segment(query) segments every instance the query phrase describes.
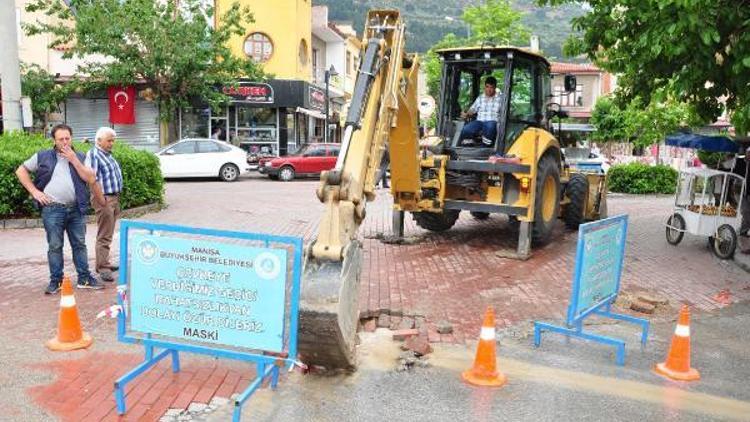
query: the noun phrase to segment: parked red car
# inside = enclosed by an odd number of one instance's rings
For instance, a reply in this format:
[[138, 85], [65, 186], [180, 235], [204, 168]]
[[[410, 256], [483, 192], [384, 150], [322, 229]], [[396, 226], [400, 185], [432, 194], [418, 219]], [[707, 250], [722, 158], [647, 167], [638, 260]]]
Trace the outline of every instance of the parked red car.
[[258, 171], [263, 174], [267, 174], [270, 178], [275, 180], [290, 181], [297, 177], [318, 175], [323, 171], [333, 169], [335, 165], [340, 149], [340, 144], [324, 144], [317, 143], [304, 145], [299, 149], [290, 155], [279, 157], [261, 159]]

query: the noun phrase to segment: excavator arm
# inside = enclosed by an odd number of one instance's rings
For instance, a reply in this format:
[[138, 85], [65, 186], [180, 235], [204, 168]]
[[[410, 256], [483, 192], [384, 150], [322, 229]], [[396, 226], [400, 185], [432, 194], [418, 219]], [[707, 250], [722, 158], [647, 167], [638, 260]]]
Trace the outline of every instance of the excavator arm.
[[323, 173], [316, 195], [325, 204], [317, 238], [306, 249], [300, 319], [299, 349], [301, 357], [308, 363], [334, 368], [355, 368], [354, 349], [359, 316], [358, 301], [362, 254], [362, 247], [357, 238], [358, 229], [366, 215], [366, 203], [374, 199], [375, 178], [385, 149], [390, 148], [392, 193], [406, 209], [420, 200], [417, 92], [418, 60], [406, 55], [404, 48], [405, 27], [397, 10], [373, 10], [368, 13], [363, 41], [365, 48], [344, 128], [341, 151], [334, 169]]

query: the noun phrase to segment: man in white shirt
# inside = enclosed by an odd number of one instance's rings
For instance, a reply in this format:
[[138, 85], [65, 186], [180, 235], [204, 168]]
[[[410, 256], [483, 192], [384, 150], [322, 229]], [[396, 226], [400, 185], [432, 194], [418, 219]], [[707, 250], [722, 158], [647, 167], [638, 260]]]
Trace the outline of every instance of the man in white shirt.
[[497, 80], [493, 76], [488, 76], [485, 80], [484, 90], [483, 94], [479, 95], [466, 113], [462, 113], [462, 117], [466, 117], [476, 115], [477, 119], [466, 124], [463, 128], [459, 140], [472, 139], [480, 135], [482, 136], [482, 144], [487, 147], [491, 147], [494, 143], [497, 133], [497, 123], [501, 105], [502, 97], [496, 93]]

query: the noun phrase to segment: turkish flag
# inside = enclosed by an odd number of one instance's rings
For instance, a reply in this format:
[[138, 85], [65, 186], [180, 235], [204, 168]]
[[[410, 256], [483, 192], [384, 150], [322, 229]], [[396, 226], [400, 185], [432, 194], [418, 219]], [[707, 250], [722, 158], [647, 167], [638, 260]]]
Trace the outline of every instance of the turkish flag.
[[119, 86], [112, 86], [108, 88], [109, 108], [109, 121], [113, 124], [135, 124], [135, 110], [136, 90], [134, 86], [121, 87]]

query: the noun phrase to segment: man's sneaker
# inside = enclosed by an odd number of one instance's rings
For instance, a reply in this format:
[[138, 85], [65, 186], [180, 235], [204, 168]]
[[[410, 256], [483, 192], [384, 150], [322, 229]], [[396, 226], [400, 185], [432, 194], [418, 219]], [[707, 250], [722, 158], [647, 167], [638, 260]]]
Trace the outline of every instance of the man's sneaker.
[[91, 277], [86, 280], [81, 281], [80, 279], [77, 284], [77, 288], [82, 289], [104, 289], [104, 285], [98, 282], [95, 278]]
[[47, 295], [51, 295], [55, 294], [59, 292], [61, 287], [61, 282], [51, 281], [46, 289], [44, 293]]
[[115, 281], [115, 277], [113, 275], [111, 271], [103, 271], [99, 273], [99, 278], [103, 281], [107, 282], [111, 282]]

